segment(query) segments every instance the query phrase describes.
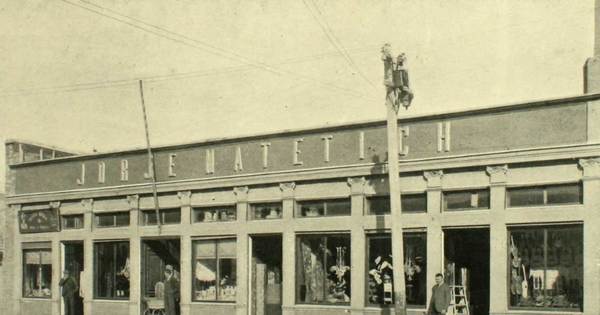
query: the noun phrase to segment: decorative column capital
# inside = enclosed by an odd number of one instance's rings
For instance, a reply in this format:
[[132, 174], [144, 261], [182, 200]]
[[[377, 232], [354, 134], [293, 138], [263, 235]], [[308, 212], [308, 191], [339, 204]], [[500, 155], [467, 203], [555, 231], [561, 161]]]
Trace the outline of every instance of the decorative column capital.
[[59, 209], [61, 204], [61, 202], [59, 201], [53, 201], [49, 202], [49, 205], [51, 209]]
[[593, 157], [591, 158], [579, 159], [578, 163], [579, 167], [583, 170], [583, 175], [584, 179], [587, 179], [596, 178], [600, 179], [600, 157]]
[[282, 199], [293, 199], [296, 186], [295, 182], [287, 182], [283, 183], [280, 183], [279, 187], [282, 193]]
[[135, 194], [133, 195], [127, 195], [127, 197], [126, 198], [130, 208], [130, 210], [137, 210], [139, 207], [139, 199], [140, 199], [139, 195]]
[[248, 186], [237, 186], [239, 187], [234, 187], [233, 190], [234, 193], [238, 202], [245, 202], [247, 201], [248, 193], [249, 189]]
[[444, 175], [443, 170], [435, 170], [431, 171], [424, 171], [423, 175], [427, 182], [427, 187], [430, 188], [441, 188], [443, 175]]
[[490, 184], [497, 184], [506, 183], [506, 177], [508, 170], [508, 165], [504, 164], [506, 165], [501, 165], [487, 166], [486, 168], [486, 172], [490, 178]]
[[93, 202], [95, 201], [91, 198], [87, 199], [83, 199], [81, 200], [81, 204], [85, 210], [85, 212], [92, 212], [93, 208]]
[[179, 197], [182, 206], [190, 206], [191, 204], [191, 198], [192, 192], [190, 191], [178, 191], [177, 193], [178, 199]]
[[349, 177], [347, 180], [348, 185], [350, 186], [351, 194], [352, 195], [360, 195], [364, 194], [364, 190], [366, 182], [366, 178], [364, 176], [362, 177]]

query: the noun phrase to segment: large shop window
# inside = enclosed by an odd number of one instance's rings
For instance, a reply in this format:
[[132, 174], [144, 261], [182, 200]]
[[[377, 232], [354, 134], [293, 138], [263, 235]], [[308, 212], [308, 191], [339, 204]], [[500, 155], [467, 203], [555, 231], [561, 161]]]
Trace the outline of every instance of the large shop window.
[[301, 201], [298, 202], [298, 212], [299, 216], [304, 217], [334, 216], [347, 216], [351, 214], [351, 207], [350, 198], [344, 198], [340, 199], [319, 200]]
[[351, 268], [350, 243], [350, 234], [330, 234], [328, 235], [303, 235], [297, 237], [297, 269], [296, 289], [297, 303], [314, 304], [349, 304], [351, 295], [350, 268]]
[[[51, 249], [47, 248], [40, 248], [36, 249], [23, 249], [23, 297], [42, 298], [51, 298], [52, 278]], [[51, 247], [49, 243], [47, 247]]]
[[216, 222], [231, 221], [235, 221], [237, 217], [236, 213], [237, 213], [235, 204], [230, 206], [207, 207], [195, 208], [193, 210], [193, 222]]
[[95, 223], [96, 227], [116, 227], [129, 226], [130, 222], [130, 213], [125, 211], [126, 212], [121, 212], [99, 213], [95, 214]]
[[490, 198], [489, 189], [480, 189], [478, 190], [454, 191], [447, 191], [443, 192], [444, 209], [447, 211], [468, 210], [489, 209], [490, 205]]
[[100, 242], [94, 244], [94, 294], [95, 298], [104, 299], [126, 299], [129, 297], [130, 283], [130, 272], [129, 245], [129, 241], [120, 241], [116, 242]]
[[543, 186], [521, 187], [507, 189], [507, 207], [513, 207], [538, 206], [568, 204], [579, 204], [583, 203], [583, 191], [581, 183], [573, 183], [571, 184], [567, 184]]
[[[427, 211], [427, 197], [426, 193], [408, 193], [401, 195], [401, 209], [402, 213], [419, 213]], [[389, 196], [368, 196], [367, 199], [367, 213], [371, 215], [385, 215], [391, 213], [390, 202]]]
[[509, 230], [509, 248], [508, 257], [510, 266], [508, 275], [510, 286], [510, 306], [519, 308], [538, 309], [560, 309], [570, 311], [583, 311], [583, 230], [581, 224], [572, 226], [533, 227], [527, 228], [514, 228]]
[[218, 240], [199, 240], [193, 241], [194, 255], [193, 301], [220, 301], [235, 302], [237, 284], [236, 273], [236, 239], [220, 239]]
[[[368, 270], [367, 293], [367, 303], [373, 305], [389, 305], [393, 304], [393, 263], [391, 255], [391, 235], [388, 233], [384, 234], [367, 235]], [[416, 233], [403, 233], [404, 251], [404, 270], [407, 305], [422, 306], [426, 305], [427, 286], [426, 272], [427, 268], [426, 253], [427, 249], [425, 232], [420, 232]]]
[[[173, 209], [159, 209], [159, 216], [161, 224], [162, 225], [175, 224], [179, 224], [181, 221], [181, 208], [175, 208]], [[157, 225], [156, 214], [156, 210], [142, 210], [142, 221], [143, 225]]]

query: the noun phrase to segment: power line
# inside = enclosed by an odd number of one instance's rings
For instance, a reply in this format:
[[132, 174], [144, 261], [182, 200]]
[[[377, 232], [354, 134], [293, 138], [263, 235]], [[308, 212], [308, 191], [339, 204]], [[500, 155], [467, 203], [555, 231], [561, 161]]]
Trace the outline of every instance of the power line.
[[[323, 14], [319, 9], [316, 3], [310, 0], [312, 7], [308, 4], [307, 0], [303, 0], [304, 4], [310, 13], [319, 25], [325, 34], [329, 41], [340, 53], [346, 60], [350, 66], [352, 68], [368, 83], [375, 89], [377, 89], [375, 85], [360, 69], [348, 53], [344, 47], [341, 42], [335, 35]], [[317, 12], [318, 13], [314, 13], [313, 10]], [[318, 17], [321, 16], [322, 18]]]
[[[79, 83], [45, 87], [35, 87], [1, 91], [0, 97], [24, 96], [57, 93], [99, 89], [130, 85], [137, 83], [140, 79], [149, 82], [157, 82], [171, 80], [175, 80], [206, 76], [226, 74], [234, 72], [250, 71], [256, 68], [249, 65], [241, 65], [221, 68], [159, 75], [140, 77], [128, 79], [124, 79]], [[313, 55], [291, 58], [275, 64], [276, 65], [286, 65], [307, 62], [333, 56], [338, 57], [339, 53], [336, 51]], [[349, 50], [357, 53], [363, 53], [370, 52], [374, 46], [366, 46], [356, 48]]]
[[[181, 44], [207, 52], [225, 58], [250, 65], [275, 74], [280, 75], [287, 74], [301, 79], [315, 82], [321, 85], [331, 87], [338, 90], [353, 94], [356, 97], [366, 97], [362, 94], [358, 93], [354, 90], [343, 87], [330, 82], [322, 81], [311, 77], [286, 70], [278, 69], [264, 63], [251, 60], [237, 53], [228, 51], [204, 42], [194, 39], [146, 22], [128, 16], [120, 13], [115, 13], [123, 18], [115, 17], [84, 5], [79, 4], [66, 0], [60, 0], [63, 2], [83, 9], [93, 13], [130, 26], [157, 36], [165, 38]], [[105, 11], [116, 12], [98, 5], [93, 5]], [[164, 33], [175, 34], [180, 38], [175, 38]], [[141, 26], [130, 21], [135, 21], [145, 26]], [[149, 28], [161, 30], [162, 32], [155, 31]]]

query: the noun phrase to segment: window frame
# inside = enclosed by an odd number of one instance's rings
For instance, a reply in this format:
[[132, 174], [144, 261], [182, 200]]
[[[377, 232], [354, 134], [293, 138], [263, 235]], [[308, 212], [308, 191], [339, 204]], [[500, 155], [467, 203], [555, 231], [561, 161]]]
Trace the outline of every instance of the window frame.
[[[311, 218], [334, 217], [342, 217], [351, 216], [352, 212], [351, 203], [351, 199], [348, 195], [344, 197], [318, 198], [319, 199], [303, 199], [295, 201], [295, 218]], [[328, 215], [327, 204], [329, 202], [338, 202], [341, 201], [347, 202], [348, 209], [348, 213], [344, 214]], [[321, 215], [310, 216], [302, 215], [302, 210], [303, 204], [311, 204], [309, 203], [318, 204], [323, 204], [323, 214]]]
[[[239, 281], [238, 280], [238, 267], [237, 238], [233, 236], [231, 237], [205, 238], [200, 238], [192, 239], [192, 264], [191, 268], [193, 276], [191, 278], [191, 303], [208, 303], [231, 304], [237, 303]], [[210, 259], [215, 259], [215, 272], [216, 276], [215, 283], [215, 300], [202, 300], [196, 299], [195, 277], [196, 269], [195, 265], [197, 260], [196, 251], [194, 244], [196, 242], [209, 242], [214, 245], [215, 253], [215, 257]], [[235, 285], [236, 291], [234, 300], [220, 300], [219, 296], [221, 276], [220, 268], [220, 260], [218, 250], [218, 246], [220, 242], [224, 242], [226, 241], [233, 241], [236, 248], [234, 262], [235, 260], [236, 280]], [[232, 258], [223, 258], [227, 260]]]
[[[174, 207], [172, 208], [165, 208], [159, 209], [159, 218], [161, 222], [160, 225], [174, 225], [181, 224], [181, 207]], [[156, 226], [157, 224], [156, 222], [152, 223], [148, 223], [148, 217], [149, 215], [155, 218], [155, 209], [141, 209], [140, 212], [140, 216], [139, 225], [146, 226]], [[167, 212], [171, 212], [175, 211], [179, 213], [179, 218], [178, 222], [170, 222], [166, 223], [165, 220]]]
[[[443, 190], [441, 195], [442, 201], [442, 206], [443, 212], [459, 212], [466, 211], [489, 210], [491, 207], [491, 194], [490, 187], [478, 187], [474, 188], [460, 189], [455, 189]], [[473, 194], [477, 194], [478, 198], [478, 203], [477, 207], [448, 208], [448, 204], [447, 195], [455, 193], [471, 193], [471, 197]], [[480, 201], [479, 193], [484, 191], [487, 195], [487, 205], [480, 206]]]
[[99, 266], [98, 261], [97, 246], [100, 244], [111, 244], [113, 253], [113, 277], [116, 278], [118, 268], [115, 263], [117, 252], [118, 245], [126, 243], [128, 248], [127, 258], [131, 259], [131, 243], [129, 239], [122, 239], [118, 240], [113, 240], [93, 241], [93, 299], [96, 300], [122, 301], [126, 301], [130, 300], [131, 294], [131, 279], [129, 279], [130, 288], [127, 297], [122, 297], [114, 296], [116, 289], [113, 290], [110, 297], [100, 297], [98, 293], [99, 289], [98, 279], [99, 275], [98, 268]]
[[[294, 301], [295, 305], [301, 305], [322, 306], [326, 307], [333, 306], [341, 306], [343, 307], [351, 305], [353, 285], [352, 284], [352, 277], [351, 273], [352, 267], [352, 236], [350, 231], [335, 231], [337, 232], [313, 233], [301, 233], [295, 235], [295, 247], [294, 268], [297, 269], [299, 256], [298, 253], [301, 240], [302, 237], [317, 238], [326, 239], [329, 237], [347, 237], [349, 246], [348, 251], [348, 255], [350, 258], [348, 261], [350, 269], [347, 271], [349, 276], [350, 297], [350, 302], [338, 303], [327, 302], [324, 296], [323, 302], [319, 303], [309, 303], [301, 301], [300, 296], [300, 283], [298, 279], [300, 271], [296, 270], [294, 276], [294, 293], [295, 297]], [[328, 263], [327, 255], [324, 255], [323, 264], [324, 268], [323, 281], [324, 282], [323, 287], [327, 289], [327, 283], [326, 283], [328, 271], [327, 269]], [[327, 247], [327, 241], [324, 242], [324, 247]]]
[[[192, 224], [216, 223], [236, 222], [238, 219], [238, 215], [237, 204], [232, 204], [215, 205], [201, 206], [192, 206], [191, 209], [192, 220]], [[210, 220], [212, 221], [197, 220], [197, 212], [201, 212], [205, 213], [207, 211], [220, 211], [222, 210], [232, 210], [236, 218], [229, 220]]]
[[51, 261], [50, 265], [49, 275], [50, 281], [49, 289], [51, 294], [48, 296], [40, 296], [26, 295], [25, 289], [26, 273], [26, 259], [25, 257], [27, 252], [38, 252], [41, 261], [37, 264], [38, 268], [37, 267], [36, 273], [38, 277], [42, 277], [43, 270], [42, 269], [42, 252], [48, 252], [51, 258], [52, 256], [52, 250], [51, 245], [46, 245], [44, 246], [28, 248], [30, 247], [23, 247], [21, 251], [22, 264], [21, 279], [21, 297], [25, 299], [34, 299], [51, 300], [53, 297], [53, 266]]
[[[584, 194], [583, 183], [580, 181], [576, 182], [555, 183], [535, 185], [527, 185], [519, 186], [507, 187], [505, 197], [506, 208], [526, 208], [543, 207], [562, 206], [566, 206], [583, 205], [584, 201]], [[548, 188], [557, 187], [561, 186], [577, 186], [579, 193], [579, 197], [577, 202], [553, 203], [548, 203]], [[516, 191], [523, 189], [541, 189], [543, 196], [543, 202], [540, 204], [535, 204], [519, 205], [515, 206], [511, 205], [511, 200], [510, 195], [511, 191]]]
[[[112, 211], [110, 212], [98, 212], [94, 213], [94, 227], [103, 229], [106, 228], [118, 228], [127, 227], [131, 225], [131, 218], [130, 211]], [[99, 217], [102, 216], [113, 216], [113, 224], [111, 225], [100, 225], [99, 222]], [[127, 218], [127, 222], [126, 226], [125, 224], [119, 225], [118, 222], [118, 218], [119, 214], [125, 214], [126, 213]]]
[[[249, 211], [248, 216], [248, 220], [253, 220], [251, 221], [260, 220], [273, 220], [282, 219], [283, 217], [283, 202], [281, 201], [265, 201], [263, 202], [253, 202], [249, 203], [248, 208]], [[277, 217], [270, 218], [266, 217], [262, 218], [258, 218], [255, 214], [256, 207], [262, 207], [260, 206], [265, 207], [278, 207], [279, 209], [279, 216]]]
[[[382, 239], [389, 238], [391, 243], [391, 230], [386, 230], [384, 231], [367, 231], [365, 234], [365, 275], [364, 279], [365, 283], [365, 306], [371, 308], [389, 309], [394, 307], [394, 304], [383, 304], [371, 303], [369, 300], [368, 290], [369, 282], [369, 268], [371, 255], [370, 254], [370, 239]], [[427, 296], [428, 292], [427, 283], [427, 264], [428, 260], [425, 256], [425, 268], [421, 268], [425, 275], [425, 304], [406, 304], [407, 308], [414, 309], [422, 309], [427, 307]], [[403, 244], [405, 244], [405, 236], [415, 235], [424, 236], [425, 243], [427, 247], [427, 231], [424, 229], [413, 230], [403, 231], [402, 235], [403, 237]], [[427, 255], [427, 249], [425, 249], [425, 255]], [[394, 264], [392, 261], [392, 267]]]
[[[74, 230], [83, 229], [85, 226], [85, 218], [84, 214], [66, 214], [60, 216], [61, 228], [61, 230]], [[66, 220], [68, 218], [80, 218], [80, 226], [78, 227], [67, 227]]]
[[[581, 268], [582, 278], [581, 285], [583, 289], [581, 292], [582, 303], [579, 308], [549, 307], [515, 306], [511, 305], [511, 289], [510, 285], [511, 279], [511, 248], [510, 248], [512, 232], [517, 231], [521, 231], [542, 230], [544, 235], [543, 248], [543, 256], [544, 274], [545, 276], [548, 269], [548, 234], [550, 230], [558, 230], [566, 228], [579, 229], [582, 237], [581, 241], [583, 242], [584, 236], [584, 224], [581, 222], [574, 222], [570, 223], [544, 224], [507, 226], [507, 246], [506, 257], [507, 261], [506, 274], [507, 306], [509, 311], [519, 311], [556, 312], [563, 312], [582, 313], [585, 311], [584, 296], [586, 289], [584, 285], [585, 277], [585, 272], [583, 268], [585, 264], [585, 252], [583, 251], [581, 258]], [[542, 287], [546, 287], [546, 275], [543, 279]], [[546, 296], [545, 291], [543, 296]]]
[[[428, 209], [427, 194], [427, 190], [422, 192], [409, 192], [401, 193], [400, 197], [401, 205], [401, 214], [416, 214], [427, 213]], [[403, 198], [405, 196], [424, 196], [425, 204], [425, 208], [421, 210], [415, 211], [406, 211], [403, 205], [405, 201]], [[371, 210], [371, 203], [370, 203], [372, 199], [387, 199], [389, 207], [389, 201], [390, 197], [388, 193], [387, 195], [369, 195], [365, 196], [365, 209], [366, 215], [390, 215], [391, 211], [383, 213], [373, 213]]]

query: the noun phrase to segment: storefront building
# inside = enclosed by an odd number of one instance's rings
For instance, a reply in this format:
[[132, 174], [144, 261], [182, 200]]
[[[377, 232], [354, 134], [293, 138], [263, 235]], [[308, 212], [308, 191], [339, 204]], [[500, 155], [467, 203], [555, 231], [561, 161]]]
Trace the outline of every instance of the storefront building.
[[63, 315], [59, 281], [65, 268], [77, 276], [81, 289], [78, 306], [86, 314], [139, 315], [156, 306], [166, 264], [173, 266], [181, 283], [181, 314], [389, 314], [393, 300], [389, 290], [392, 266], [404, 264], [409, 314], [424, 314], [436, 273], [444, 273], [449, 283], [466, 285], [471, 314], [598, 314], [600, 310], [600, 136], [600, 93], [438, 115], [400, 118], [400, 172], [404, 261], [391, 257], [389, 194], [387, 182], [385, 121], [378, 121], [155, 148], [160, 228], [157, 224], [145, 150], [138, 150], [88, 155], [71, 155], [16, 141], [7, 141], [7, 219], [13, 231], [8, 249], [14, 266], [11, 281], [13, 314]]

